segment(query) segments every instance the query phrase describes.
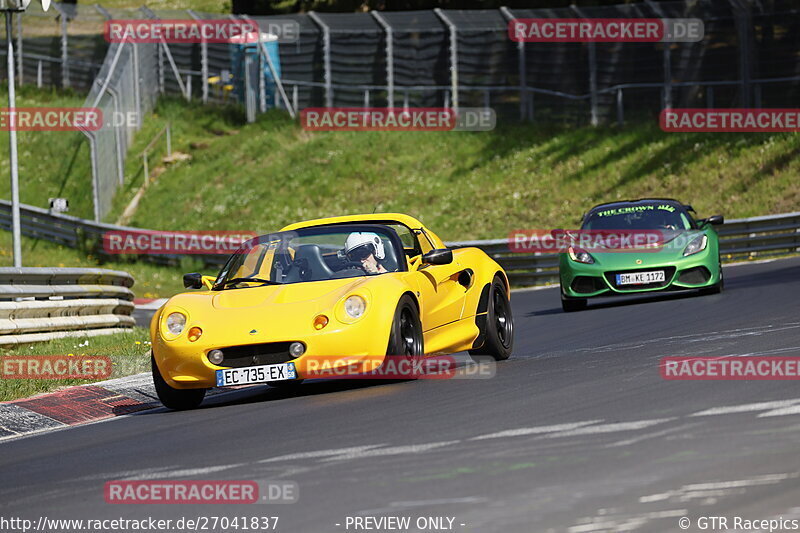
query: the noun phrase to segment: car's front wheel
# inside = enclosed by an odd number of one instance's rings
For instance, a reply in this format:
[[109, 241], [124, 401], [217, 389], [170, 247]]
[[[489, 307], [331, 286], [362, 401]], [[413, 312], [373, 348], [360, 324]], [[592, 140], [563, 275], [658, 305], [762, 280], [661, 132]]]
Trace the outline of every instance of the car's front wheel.
[[561, 295], [562, 310], [565, 312], [572, 312], [579, 311], [583, 310], [587, 308], [587, 299], [583, 298], [570, 298], [563, 295], [563, 292]]
[[479, 348], [468, 351], [472, 355], [490, 355], [497, 361], [508, 359], [512, 352], [514, 337], [513, 319], [510, 302], [505, 285], [500, 277], [495, 277], [489, 289], [489, 295], [485, 326], [484, 344]]
[[415, 359], [424, 356], [424, 345], [422, 327], [417, 307], [411, 296], [405, 294], [399, 300], [392, 322], [387, 350], [387, 356], [403, 356]]
[[165, 407], [174, 410], [184, 410], [193, 409], [199, 406], [203, 400], [207, 389], [176, 389], [167, 384], [160, 372], [154, 359], [151, 355], [151, 363], [152, 373], [155, 389], [159, 399]]
[[706, 295], [718, 294], [722, 292], [724, 288], [724, 280], [722, 268], [720, 262], [719, 271], [719, 281], [714, 285], [705, 289], [701, 289], [701, 294]]

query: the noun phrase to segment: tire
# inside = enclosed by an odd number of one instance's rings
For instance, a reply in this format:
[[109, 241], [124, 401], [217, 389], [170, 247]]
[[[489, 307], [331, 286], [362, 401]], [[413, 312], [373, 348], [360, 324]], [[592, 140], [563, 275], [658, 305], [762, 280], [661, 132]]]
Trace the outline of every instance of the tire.
[[400, 298], [394, 315], [389, 338], [386, 355], [403, 356], [414, 358], [421, 358], [424, 354], [424, 342], [421, 323], [417, 307], [412, 297], [406, 294]]
[[720, 263], [719, 271], [720, 277], [718, 283], [710, 287], [702, 289], [700, 291], [702, 295], [710, 295], [719, 294], [723, 292], [724, 286], [724, 280], [722, 268]]
[[587, 299], [583, 298], [568, 298], [562, 295], [561, 297], [562, 309], [565, 312], [574, 312], [583, 310], [587, 308]]
[[162, 376], [152, 355], [151, 360], [152, 374], [156, 392], [163, 405], [169, 409], [176, 410], [186, 410], [193, 409], [199, 406], [203, 400], [207, 389], [176, 389], [168, 385]]
[[499, 276], [495, 276], [490, 287], [485, 324], [484, 344], [480, 347], [469, 351], [470, 355], [489, 355], [498, 361], [508, 359], [512, 353], [514, 338], [514, 327], [511, 307], [505, 285]]
[[563, 286], [561, 286], [560, 294], [561, 296], [562, 310], [565, 312], [571, 312], [580, 311], [586, 309], [587, 305], [587, 298], [574, 298], [566, 297], [563, 292]]

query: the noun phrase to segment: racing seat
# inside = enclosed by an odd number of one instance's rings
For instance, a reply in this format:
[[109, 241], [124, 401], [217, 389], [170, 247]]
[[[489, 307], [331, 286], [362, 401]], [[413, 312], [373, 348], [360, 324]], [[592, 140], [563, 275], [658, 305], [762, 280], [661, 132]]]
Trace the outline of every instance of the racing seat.
[[313, 281], [326, 280], [333, 277], [333, 272], [323, 259], [319, 246], [315, 244], [301, 245], [296, 251], [293, 262], [285, 278], [285, 283], [291, 283], [301, 281]]
[[399, 265], [398, 260], [394, 246], [392, 242], [384, 238], [384, 251], [385, 255], [384, 259], [379, 261], [382, 266], [389, 272], [395, 272], [399, 270]]

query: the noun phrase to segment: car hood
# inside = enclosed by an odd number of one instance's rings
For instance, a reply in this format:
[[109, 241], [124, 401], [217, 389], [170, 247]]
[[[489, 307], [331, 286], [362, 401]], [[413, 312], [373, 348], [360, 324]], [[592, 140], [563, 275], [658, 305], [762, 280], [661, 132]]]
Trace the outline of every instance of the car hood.
[[597, 263], [610, 267], [619, 269], [628, 268], [645, 268], [650, 265], [663, 265], [684, 259], [683, 253], [687, 245], [697, 237], [705, 234], [710, 237], [706, 230], [692, 230], [688, 231], [663, 231], [656, 242], [650, 247], [611, 252], [602, 252], [596, 248], [590, 252]]

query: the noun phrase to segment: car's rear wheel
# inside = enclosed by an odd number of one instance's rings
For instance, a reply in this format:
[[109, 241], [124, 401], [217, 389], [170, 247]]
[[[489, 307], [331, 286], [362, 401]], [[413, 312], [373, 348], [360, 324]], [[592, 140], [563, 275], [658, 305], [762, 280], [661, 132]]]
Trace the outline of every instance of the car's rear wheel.
[[386, 356], [404, 357], [412, 360], [412, 368], [415, 368], [415, 362], [424, 355], [424, 343], [422, 327], [417, 307], [412, 297], [406, 294], [400, 298], [393, 318]]
[[513, 348], [514, 335], [513, 318], [509, 299], [505, 285], [501, 278], [496, 276], [490, 286], [488, 303], [485, 326], [484, 343], [482, 347], [468, 351], [472, 355], [490, 355], [497, 361], [508, 359], [512, 352]]
[[176, 389], [167, 384], [160, 372], [154, 359], [151, 355], [151, 365], [154, 384], [157, 395], [159, 399], [165, 407], [174, 410], [184, 410], [193, 409], [199, 406], [203, 400], [207, 389]]

